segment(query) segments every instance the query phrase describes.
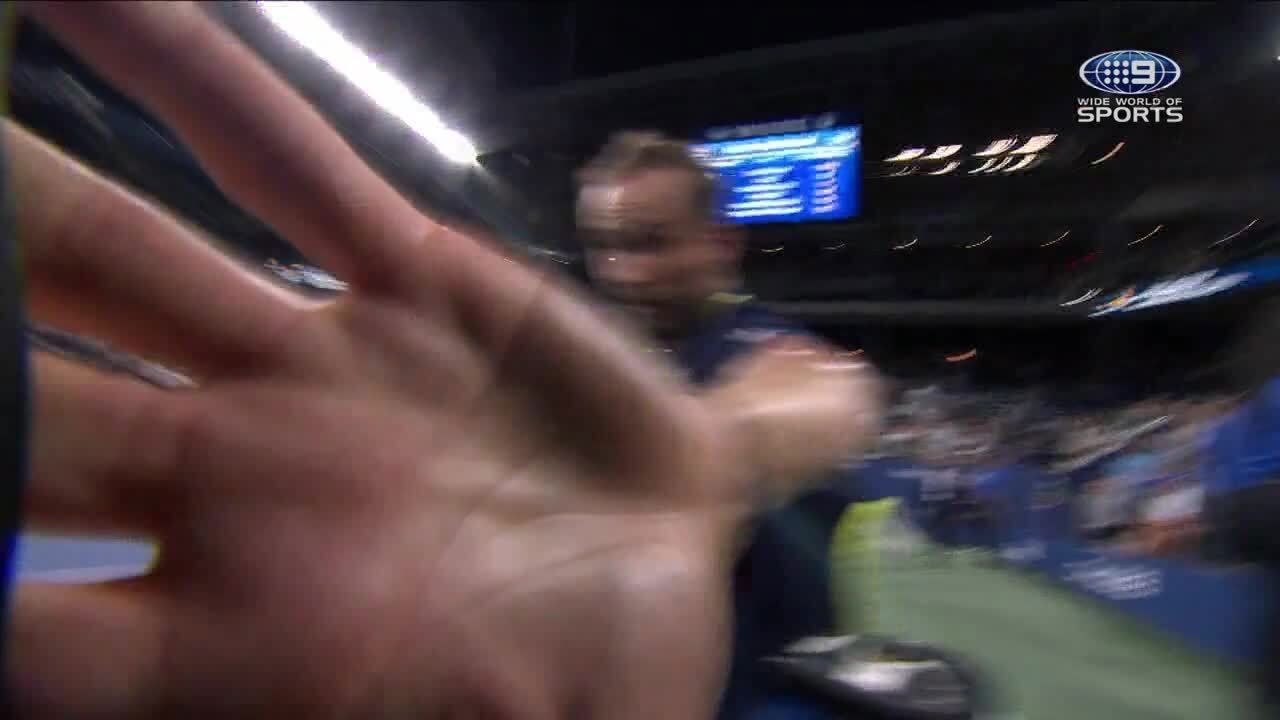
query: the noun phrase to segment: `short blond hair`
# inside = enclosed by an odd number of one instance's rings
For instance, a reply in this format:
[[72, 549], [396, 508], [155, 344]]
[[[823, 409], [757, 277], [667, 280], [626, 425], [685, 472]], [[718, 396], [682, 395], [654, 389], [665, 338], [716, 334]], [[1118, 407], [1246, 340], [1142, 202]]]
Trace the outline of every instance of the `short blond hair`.
[[627, 131], [614, 134], [600, 151], [576, 174], [580, 187], [609, 183], [646, 170], [671, 170], [687, 172], [693, 181], [693, 195], [691, 199], [693, 207], [711, 217], [715, 216], [720, 183], [694, 157], [685, 143], [652, 131]]

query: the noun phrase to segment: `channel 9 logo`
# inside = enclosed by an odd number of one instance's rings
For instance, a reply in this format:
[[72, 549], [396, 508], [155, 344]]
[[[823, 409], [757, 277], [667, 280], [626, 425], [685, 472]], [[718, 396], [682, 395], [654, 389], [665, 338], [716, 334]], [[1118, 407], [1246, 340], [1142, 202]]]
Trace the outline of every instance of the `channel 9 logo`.
[[1123, 50], [1099, 54], [1087, 60], [1080, 66], [1079, 73], [1081, 80], [1090, 87], [1105, 93], [1120, 95], [1142, 95], [1166, 90], [1175, 84], [1181, 76], [1181, 68], [1174, 60], [1160, 54], [1134, 50]]
[[1106, 121], [1121, 123], [1180, 123], [1183, 119], [1182, 99], [1178, 97], [1157, 97], [1153, 95], [1173, 86], [1181, 77], [1181, 68], [1174, 60], [1158, 53], [1136, 50], [1119, 50], [1096, 55], [1083, 62], [1079, 69], [1079, 78], [1089, 87], [1106, 95], [1078, 98], [1077, 116], [1080, 123], [1098, 123]]

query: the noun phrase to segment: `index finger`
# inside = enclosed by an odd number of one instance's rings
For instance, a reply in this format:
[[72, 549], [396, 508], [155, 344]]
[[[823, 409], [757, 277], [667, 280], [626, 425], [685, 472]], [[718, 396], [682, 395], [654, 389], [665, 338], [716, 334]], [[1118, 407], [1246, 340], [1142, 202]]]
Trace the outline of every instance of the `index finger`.
[[24, 12], [50, 30], [103, 75], [150, 109], [177, 131], [225, 193], [283, 233], [307, 255], [356, 286], [383, 285], [403, 269], [406, 254], [434, 231], [434, 225], [374, 172], [351, 149], [328, 123], [309, 105], [225, 29], [190, 2], [35, 2], [24, 5]]

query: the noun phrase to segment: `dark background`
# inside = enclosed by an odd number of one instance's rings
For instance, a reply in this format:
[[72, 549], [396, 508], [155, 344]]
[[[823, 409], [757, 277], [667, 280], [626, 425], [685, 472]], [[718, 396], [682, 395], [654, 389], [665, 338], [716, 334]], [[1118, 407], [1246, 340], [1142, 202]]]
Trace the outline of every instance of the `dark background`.
[[[864, 124], [863, 216], [847, 223], [754, 227], [749, 233], [748, 285], [766, 300], [805, 302], [826, 333], [866, 350], [898, 374], [946, 376], [977, 384], [1102, 383], [1155, 392], [1213, 386], [1275, 365], [1270, 343], [1255, 339], [1271, 317], [1255, 295], [1230, 305], [1202, 304], [1136, 321], [991, 320], [984, 307], [1053, 307], [1094, 288], [1111, 293], [1156, 279], [1270, 255], [1279, 236], [1280, 156], [1273, 137], [1280, 115], [1280, 6], [1182, 3], [832, 6], [816, 4], [714, 5], [474, 2], [314, 4], [331, 22], [475, 142], [482, 155], [477, 168], [459, 169], [267, 23], [249, 2], [214, 5], [213, 10], [319, 106], [375, 168], [431, 213], [480, 226], [581, 273], [572, 231], [573, 171], [612, 131], [647, 127], [694, 139], [710, 126], [776, 120], [830, 111]], [[69, 57], [36, 28], [21, 28], [12, 84], [16, 116], [78, 155], [160, 199], [213, 231], [232, 251], [257, 259], [303, 260], [286, 242], [227, 202], [168, 131]], [[1186, 121], [1176, 125], [1078, 125], [1075, 98], [1090, 94], [1076, 76], [1081, 61], [1100, 52], [1128, 48], [1158, 51], [1179, 61], [1184, 77], [1168, 93], [1183, 97]], [[963, 143], [968, 152], [999, 137], [1057, 133], [1043, 166], [1013, 175], [892, 176], [888, 158], [904, 147]], [[844, 313], [848, 302], [873, 302], [918, 310]], [[941, 358], [974, 347], [981, 351], [974, 361], [952, 365]], [[1106, 163], [1092, 164], [1121, 142], [1124, 148]]]

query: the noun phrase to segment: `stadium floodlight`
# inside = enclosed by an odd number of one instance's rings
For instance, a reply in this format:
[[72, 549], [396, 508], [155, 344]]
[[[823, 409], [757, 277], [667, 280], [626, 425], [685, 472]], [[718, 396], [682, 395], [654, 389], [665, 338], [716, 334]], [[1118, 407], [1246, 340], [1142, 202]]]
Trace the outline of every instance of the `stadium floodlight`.
[[1046, 135], [1037, 135], [1030, 138], [1020, 147], [1009, 152], [1012, 154], [1033, 154], [1042, 151], [1055, 141], [1057, 136], [1056, 134], [1048, 134]]
[[918, 158], [925, 154], [928, 148], [919, 147], [914, 148], [907, 148], [895, 155], [886, 159], [885, 162], [903, 162]]
[[1054, 239], [1041, 245], [1040, 247], [1048, 247], [1057, 243], [1063, 240], [1069, 235], [1071, 231], [1067, 230], [1060, 235]]
[[968, 171], [968, 174], [975, 174], [982, 173], [986, 171], [998, 161], [994, 158], [989, 158], [983, 162], [983, 164], [972, 170]]
[[[994, 165], [984, 171], [984, 174], [992, 174], [1002, 170], [1015, 161], [1015, 157], [1011, 155], [1007, 155], [1001, 159]], [[990, 159], [995, 160], [995, 157]]]
[[1128, 243], [1131, 246], [1143, 242], [1156, 234], [1162, 230], [1165, 225], [1160, 224], [1146, 234]]
[[1246, 232], [1256, 224], [1259, 222], [1260, 218], [1255, 218], [1246, 225], [1237, 231], [1226, 236], [1211, 244], [1211, 247], [1216, 246], [1229, 241], [1237, 237]]
[[310, 51], [361, 90], [379, 107], [403, 122], [449, 160], [463, 165], [476, 162], [477, 152], [472, 142], [462, 133], [447, 126], [436, 112], [416, 98], [405, 84], [383, 69], [330, 25], [316, 9], [303, 2], [268, 0], [258, 0], [257, 6], [266, 18], [297, 43]]
[[991, 143], [984, 149], [978, 152], [974, 153], [974, 157], [990, 157], [1004, 153], [1011, 149], [1017, 142], [1017, 138], [1007, 138], [996, 140]]
[[1027, 155], [1024, 155], [1022, 158], [1012, 165], [1003, 169], [1002, 172], [1009, 173], [1016, 172], [1026, 168], [1036, 160], [1038, 156], [1034, 154]]
[[1091, 288], [1082, 295], [1074, 299], [1066, 301], [1060, 304], [1061, 307], [1070, 307], [1091, 300], [1096, 297], [1102, 292], [1101, 288]]
[[1108, 153], [1090, 162], [1090, 164], [1094, 166], [1105, 162], [1115, 156], [1124, 147], [1125, 143], [1122, 141], [1116, 144]]
[[939, 160], [948, 158], [960, 151], [962, 145], [957, 144], [953, 145], [938, 146], [935, 150], [923, 159], [928, 160]]

